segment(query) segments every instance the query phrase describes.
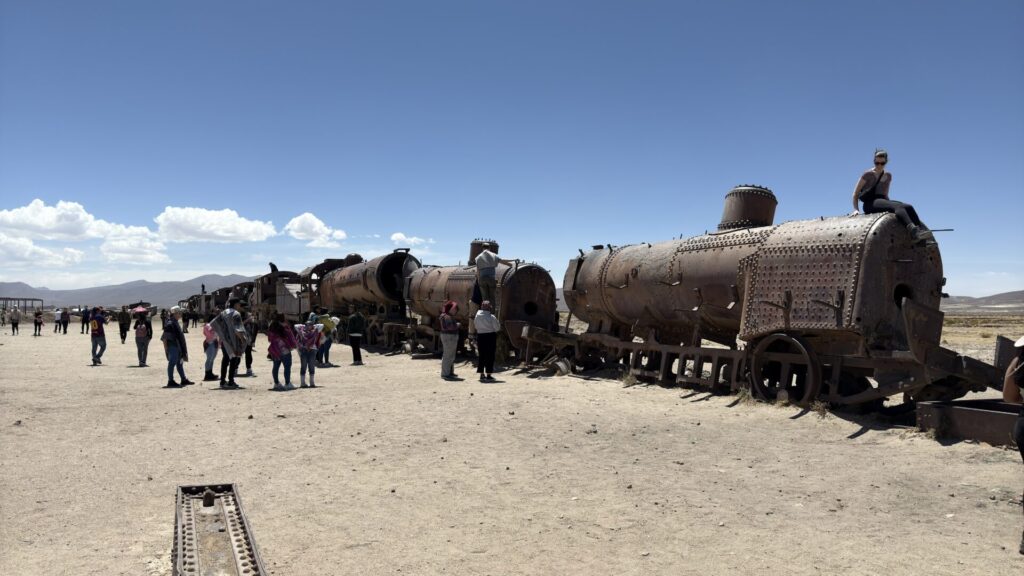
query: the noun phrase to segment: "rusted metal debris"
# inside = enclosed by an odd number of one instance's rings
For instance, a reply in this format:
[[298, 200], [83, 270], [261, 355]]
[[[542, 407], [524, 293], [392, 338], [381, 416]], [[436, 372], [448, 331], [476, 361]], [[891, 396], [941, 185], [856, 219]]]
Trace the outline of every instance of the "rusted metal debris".
[[217, 484], [213, 485], [180, 485], [177, 490], [176, 518], [172, 561], [173, 576], [262, 576], [268, 574], [261, 559], [236, 486], [232, 484]]
[[985, 442], [993, 445], [1015, 447], [1013, 436], [1013, 428], [1022, 406], [1016, 404], [1011, 404], [997, 400], [963, 400], [952, 401], [919, 402], [916, 409], [917, 427], [923, 431], [933, 430], [938, 439], [958, 439]]
[[[939, 247], [915, 244], [909, 231], [891, 214], [831, 217], [772, 225], [776, 201], [770, 189], [745, 184], [728, 193], [718, 232], [673, 241], [622, 246], [599, 245], [571, 260], [562, 285], [570, 312], [589, 325], [587, 333], [555, 337], [530, 329], [531, 338], [538, 343], [561, 340], [563, 353], [579, 367], [614, 364], [625, 366], [635, 375], [669, 383], [694, 381], [734, 390], [749, 385], [759, 397], [805, 404], [818, 399], [837, 405], [873, 402], [901, 393], [914, 400], [951, 399], [998, 384], [995, 368], [941, 347], [942, 312], [938, 311], [944, 282]], [[727, 353], [705, 343], [713, 343], [733, 351]], [[703, 358], [715, 358], [706, 366]]]

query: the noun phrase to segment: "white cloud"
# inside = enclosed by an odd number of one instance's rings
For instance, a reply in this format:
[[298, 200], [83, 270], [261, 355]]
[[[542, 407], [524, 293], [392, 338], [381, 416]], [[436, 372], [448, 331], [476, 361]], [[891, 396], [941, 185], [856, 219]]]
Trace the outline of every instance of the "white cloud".
[[291, 219], [285, 227], [284, 232], [296, 239], [308, 242], [306, 246], [314, 248], [335, 248], [340, 247], [339, 241], [347, 239], [346, 231], [331, 228], [310, 212], [305, 212], [300, 215]]
[[[165, 246], [149, 228], [137, 226], [128, 226], [99, 219], [87, 212], [82, 205], [74, 202], [58, 201], [56, 205], [49, 206], [39, 199], [35, 199], [26, 206], [0, 211], [0, 232], [12, 233], [16, 236], [7, 235], [9, 240], [20, 239], [30, 240], [34, 239], [80, 241], [104, 239], [99, 251], [108, 261], [117, 262], [129, 261], [144, 264], [169, 262]], [[37, 254], [39, 266], [64, 266], [80, 262], [82, 251], [68, 248], [56, 252], [29, 242], [7, 243], [16, 254]]]
[[399, 231], [395, 233], [391, 234], [390, 238], [393, 243], [398, 246], [411, 247], [420, 246], [426, 244], [433, 244], [434, 240], [431, 238], [426, 239], [414, 236], [407, 236]]
[[13, 267], [31, 266], [36, 267], [48, 267], [52, 268], [70, 266], [81, 262], [85, 253], [77, 249], [65, 248], [58, 250], [53, 250], [35, 245], [31, 239], [22, 237], [13, 237], [0, 232], [0, 259], [5, 265]]
[[8, 210], [0, 210], [0, 230], [15, 232], [20, 236], [25, 236], [34, 239], [59, 240], [84, 240], [104, 237], [113, 225], [105, 221], [96, 218], [85, 210], [82, 205], [74, 202], [58, 201], [55, 206], [49, 206], [39, 199], [34, 199], [29, 205]]
[[208, 242], [229, 243], [262, 241], [277, 234], [272, 222], [264, 222], [242, 218], [236, 211], [229, 209], [213, 210], [191, 207], [168, 207], [153, 220], [158, 224], [158, 232], [161, 239], [170, 242]]
[[170, 262], [170, 258], [166, 255], [166, 245], [158, 239], [157, 234], [144, 227], [120, 226], [110, 233], [100, 247], [100, 251], [108, 261], [142, 264], [153, 264]]

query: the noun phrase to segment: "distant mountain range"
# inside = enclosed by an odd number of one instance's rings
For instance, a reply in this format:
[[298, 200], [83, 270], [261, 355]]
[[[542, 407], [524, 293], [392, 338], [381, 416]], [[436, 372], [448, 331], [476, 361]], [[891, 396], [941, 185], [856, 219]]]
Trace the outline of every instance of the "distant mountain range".
[[145, 301], [161, 307], [169, 307], [190, 296], [199, 293], [203, 284], [208, 292], [253, 279], [242, 275], [224, 275], [210, 274], [183, 281], [152, 282], [140, 280], [117, 285], [68, 290], [51, 290], [47, 288], [36, 288], [20, 282], [0, 282], [0, 297], [35, 298], [43, 299], [45, 307], [63, 306], [74, 307], [85, 305], [119, 306], [138, 301]]
[[1005, 313], [1024, 313], [1024, 290], [1020, 290], [983, 297], [976, 298], [956, 296], [943, 300], [941, 308], [946, 312], [982, 312]]
[[[117, 306], [142, 300], [163, 307], [175, 305], [179, 301], [199, 292], [204, 284], [208, 292], [253, 279], [242, 275], [222, 275], [210, 274], [184, 281], [170, 282], [152, 282], [140, 280], [117, 285], [70, 290], [51, 290], [47, 288], [36, 288], [20, 282], [0, 282], [0, 297], [42, 298], [46, 307], [90, 305]], [[945, 312], [963, 312], [1024, 313], [1024, 290], [977, 298], [956, 296], [943, 300], [941, 307]], [[556, 290], [558, 309], [563, 312], [568, 310], [563, 298], [561, 287]]]

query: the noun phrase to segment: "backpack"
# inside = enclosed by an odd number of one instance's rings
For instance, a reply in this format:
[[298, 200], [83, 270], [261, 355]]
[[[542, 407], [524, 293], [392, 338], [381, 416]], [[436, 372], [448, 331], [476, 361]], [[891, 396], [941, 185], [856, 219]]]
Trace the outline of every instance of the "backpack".
[[136, 338], [143, 339], [148, 337], [148, 330], [146, 324], [140, 322], [135, 329], [135, 334]]

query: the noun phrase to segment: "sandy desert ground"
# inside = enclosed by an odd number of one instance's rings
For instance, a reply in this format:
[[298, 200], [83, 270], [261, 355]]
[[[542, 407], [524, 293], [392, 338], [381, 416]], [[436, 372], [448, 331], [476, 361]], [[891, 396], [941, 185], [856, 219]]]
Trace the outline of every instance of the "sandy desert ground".
[[[19, 337], [0, 335], [0, 575], [169, 575], [175, 489], [178, 484], [237, 482], [266, 565], [273, 575], [419, 574], [874, 574], [899, 575], [1024, 574], [1024, 558], [1017, 551], [1024, 522], [1020, 501], [1024, 470], [1018, 453], [973, 443], [942, 444], [910, 429], [886, 428], [873, 418], [827, 415], [654, 386], [625, 386], [621, 381], [502, 372], [498, 384], [479, 384], [467, 364], [457, 369], [467, 380], [453, 384], [438, 379], [439, 361], [368, 353], [364, 367], [350, 367], [348, 348], [334, 347], [334, 361], [344, 366], [320, 371], [320, 389], [270, 393], [269, 362], [256, 359], [257, 378], [242, 380], [246, 389], [228, 392], [202, 385], [166, 390], [162, 354], [153, 345], [150, 368], [135, 368], [135, 347], [112, 338], [102, 367], [90, 367], [88, 337], [75, 333], [32, 338], [30, 325]], [[201, 378], [199, 333], [190, 332], [191, 378]], [[949, 333], [951, 347], [968, 336]]]

